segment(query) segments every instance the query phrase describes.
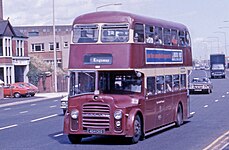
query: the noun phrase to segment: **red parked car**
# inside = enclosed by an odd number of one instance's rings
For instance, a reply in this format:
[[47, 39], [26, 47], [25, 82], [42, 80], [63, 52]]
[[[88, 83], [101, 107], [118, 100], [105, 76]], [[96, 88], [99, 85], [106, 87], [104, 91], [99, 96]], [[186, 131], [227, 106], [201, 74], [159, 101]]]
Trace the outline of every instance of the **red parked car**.
[[39, 92], [38, 87], [37, 87], [34, 85], [30, 83], [21, 82], [17, 82], [17, 84], [19, 84], [23, 85], [27, 87], [34, 92], [34, 95], [30, 95], [33, 96], [37, 93]]
[[35, 85], [31, 86], [30, 84], [22, 82], [17, 82], [19, 83], [14, 83], [4, 87], [4, 97], [13, 97], [18, 98], [24, 96], [34, 96], [38, 91], [37, 87], [33, 86]]

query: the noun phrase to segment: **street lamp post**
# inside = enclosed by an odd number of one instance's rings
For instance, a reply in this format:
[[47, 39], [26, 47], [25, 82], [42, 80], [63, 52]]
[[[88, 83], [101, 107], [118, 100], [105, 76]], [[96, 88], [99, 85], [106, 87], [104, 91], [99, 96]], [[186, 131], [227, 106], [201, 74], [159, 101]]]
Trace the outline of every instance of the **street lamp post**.
[[55, 36], [56, 38], [55, 31], [55, 8], [54, 10], [55, 6], [54, 0], [53, 1], [53, 40], [54, 54], [54, 91], [57, 92], [57, 61], [56, 46], [56, 39]]
[[210, 53], [212, 53], [213, 46], [212, 45], [213, 41], [202, 41], [204, 42], [208, 42], [206, 43], [210, 42]]
[[208, 42], [203, 40], [204, 41], [200, 41], [204, 44], [204, 51], [206, 48], [206, 52], [205, 54], [206, 60], [209, 53], [208, 46]]
[[114, 5], [122, 5], [122, 3], [110, 3], [112, 4], [107, 4], [96, 7], [96, 12], [97, 12], [99, 8], [100, 10], [100, 8]]
[[219, 37], [206, 37], [208, 38], [212, 38], [217, 39], [218, 47], [218, 53], [220, 53], [219, 44]]
[[213, 33], [220, 33], [224, 34], [225, 44], [225, 54], [227, 57], [227, 45], [226, 40], [227, 42], [226, 33], [227, 32], [217, 31]]

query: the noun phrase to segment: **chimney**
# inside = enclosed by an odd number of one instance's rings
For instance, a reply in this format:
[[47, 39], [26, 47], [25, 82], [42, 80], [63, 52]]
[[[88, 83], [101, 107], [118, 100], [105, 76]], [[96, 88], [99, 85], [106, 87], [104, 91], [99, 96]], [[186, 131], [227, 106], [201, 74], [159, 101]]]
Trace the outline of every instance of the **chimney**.
[[3, 20], [3, 7], [2, 0], [0, 0], [0, 20]]

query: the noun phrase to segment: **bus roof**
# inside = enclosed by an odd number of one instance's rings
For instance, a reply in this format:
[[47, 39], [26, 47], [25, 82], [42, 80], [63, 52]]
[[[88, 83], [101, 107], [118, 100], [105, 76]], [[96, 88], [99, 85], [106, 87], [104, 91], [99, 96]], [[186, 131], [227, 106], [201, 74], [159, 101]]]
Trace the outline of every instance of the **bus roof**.
[[[165, 20], [148, 17], [138, 15], [126, 12], [114, 11], [98, 11], [100, 12], [95, 12], [86, 14], [76, 17], [73, 23], [73, 25], [76, 24], [81, 24], [100, 23], [128, 23], [131, 25], [135, 23], [140, 23], [158, 26], [166, 28], [178, 29], [188, 31], [187, 27], [186, 26], [182, 24], [169, 21], [165, 21]], [[133, 28], [133, 26], [130, 26], [130, 28]]]

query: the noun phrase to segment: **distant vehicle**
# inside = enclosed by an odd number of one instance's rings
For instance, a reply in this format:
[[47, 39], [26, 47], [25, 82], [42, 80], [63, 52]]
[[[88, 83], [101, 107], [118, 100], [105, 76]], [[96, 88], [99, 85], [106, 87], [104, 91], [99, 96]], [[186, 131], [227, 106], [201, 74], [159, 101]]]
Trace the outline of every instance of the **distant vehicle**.
[[223, 54], [211, 54], [210, 57], [210, 68], [211, 78], [222, 77], [220, 78], [225, 78], [225, 55]]
[[4, 87], [4, 97], [13, 97], [18, 98], [24, 96], [24, 97], [27, 96], [33, 96], [35, 95], [35, 91], [27, 86], [26, 87], [26, 83], [22, 82], [17, 82], [19, 83], [14, 83]]
[[68, 96], [66, 96], [61, 99], [61, 104], [60, 108], [64, 111], [63, 112], [64, 115], [68, 107]]
[[205, 66], [200, 66], [200, 70], [205, 70]]
[[189, 93], [202, 92], [203, 94], [203, 92], [208, 94], [212, 93], [213, 87], [213, 85], [210, 79], [206, 77], [202, 77], [204, 78], [193, 78], [192, 82], [190, 84], [189, 89]]
[[205, 66], [205, 70], [210, 70], [210, 67], [209, 66]]
[[200, 65], [198, 64], [196, 64], [194, 68], [196, 69], [194, 70], [199, 70], [200, 69]]

